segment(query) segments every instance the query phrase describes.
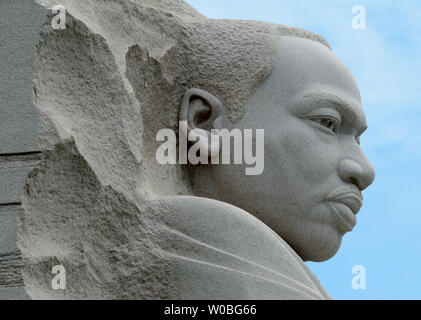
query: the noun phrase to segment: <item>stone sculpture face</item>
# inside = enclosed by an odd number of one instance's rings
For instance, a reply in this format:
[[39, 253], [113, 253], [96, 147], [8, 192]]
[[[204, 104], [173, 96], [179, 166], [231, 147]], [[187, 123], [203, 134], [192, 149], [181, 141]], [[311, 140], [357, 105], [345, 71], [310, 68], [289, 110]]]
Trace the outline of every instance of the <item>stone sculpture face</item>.
[[[374, 172], [356, 141], [366, 126], [358, 89], [349, 71], [324, 44], [324, 39], [303, 30], [259, 22], [208, 19], [180, 0], [100, 1], [66, 0], [66, 29], [59, 32], [47, 28], [50, 21], [44, 19], [56, 1], [42, 0], [44, 8], [39, 7], [36, 56], [25, 79], [37, 110], [39, 147], [43, 154], [29, 157], [28, 168], [33, 168], [22, 189], [18, 226], [12, 225], [11, 230], [17, 230], [17, 245], [13, 234], [12, 264], [5, 271], [11, 271], [13, 287], [19, 282], [32, 299], [126, 299], [320, 299], [330, 297], [291, 248], [304, 260], [322, 261], [331, 257], [338, 249], [343, 235], [352, 229], [361, 201], [361, 192], [374, 180]], [[185, 120], [194, 129], [264, 129], [265, 168], [261, 175], [245, 175], [248, 164], [190, 166], [162, 165], [156, 161], [156, 133], [161, 129], [176, 128], [178, 120]], [[66, 290], [52, 290], [50, 269], [59, 262], [70, 271]], [[177, 120], [177, 107], [185, 89], [203, 89], [183, 104]], [[278, 38], [277, 49], [271, 43], [274, 36]], [[251, 89], [257, 87], [246, 104]], [[23, 260], [15, 260], [21, 252]]]
[[338, 251], [343, 234], [352, 230], [356, 222], [356, 215], [362, 204], [361, 192], [373, 182], [375, 173], [371, 165], [364, 155], [359, 144], [359, 138], [367, 126], [358, 88], [351, 74], [341, 61], [326, 47], [318, 42], [294, 37], [283, 37], [278, 46], [278, 54], [273, 72], [256, 90], [249, 101], [248, 110], [242, 120], [233, 126], [243, 129], [265, 129], [265, 168], [263, 174], [258, 176], [245, 176], [243, 165], [216, 165], [211, 167], [213, 183], [216, 187], [219, 199], [246, 210], [265, 223], [287, 241], [303, 260], [322, 261], [329, 259]]

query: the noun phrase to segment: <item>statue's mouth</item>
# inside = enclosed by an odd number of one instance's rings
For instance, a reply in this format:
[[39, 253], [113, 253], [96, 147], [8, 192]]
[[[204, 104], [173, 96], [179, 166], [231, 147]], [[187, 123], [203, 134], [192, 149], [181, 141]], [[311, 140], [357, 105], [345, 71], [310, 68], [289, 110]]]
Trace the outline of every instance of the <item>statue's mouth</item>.
[[351, 208], [345, 204], [338, 202], [330, 201], [329, 204], [336, 219], [337, 226], [339, 231], [343, 234], [352, 231], [355, 226], [357, 221], [356, 216], [353, 212]]
[[363, 197], [361, 193], [358, 188], [354, 185], [348, 185], [339, 188], [330, 193], [326, 198], [329, 203], [336, 218], [339, 230], [344, 233], [351, 231], [355, 227], [357, 219], [356, 220], [356, 215], [360, 210], [363, 204]]
[[361, 208], [363, 204], [363, 197], [361, 193], [357, 187], [353, 185], [349, 185], [347, 186], [341, 187], [335, 190], [329, 194], [326, 198], [326, 200], [343, 204], [349, 207], [353, 213], [353, 214], [357, 214]]

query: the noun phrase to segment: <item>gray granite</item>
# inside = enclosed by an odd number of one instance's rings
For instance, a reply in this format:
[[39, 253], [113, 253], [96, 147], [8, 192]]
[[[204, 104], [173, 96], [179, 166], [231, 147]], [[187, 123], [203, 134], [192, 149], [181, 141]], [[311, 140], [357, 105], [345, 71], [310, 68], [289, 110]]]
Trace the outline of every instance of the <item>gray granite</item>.
[[16, 203], [20, 203], [21, 199], [20, 196], [22, 187], [27, 175], [31, 169], [27, 169], [18, 169], [4, 170], [0, 170], [0, 182], [1, 180], [0, 189], [0, 203], [5, 204]]
[[0, 156], [0, 204], [6, 204], [21, 203], [21, 191], [26, 178], [31, 169], [34, 168], [39, 161], [41, 154], [39, 153], [31, 153], [29, 154], [23, 154], [4, 156]]
[[0, 154], [18, 153], [38, 150], [36, 116], [36, 111], [33, 105], [32, 78], [32, 68], [36, 55], [36, 45], [38, 41], [38, 36], [48, 11], [31, 0], [1, 0], [0, 5], [0, 88], [0, 112], [1, 116], [0, 137]]
[[8, 206], [0, 208], [0, 255], [12, 252], [18, 251], [17, 244], [17, 214], [19, 206]]
[[[0, 133], [0, 153], [9, 155], [0, 158], [0, 202], [7, 209], [0, 210], [0, 297], [47, 299], [331, 299], [304, 261], [327, 261], [339, 250], [343, 236], [355, 226], [357, 213], [362, 204], [362, 192], [373, 182], [375, 173], [359, 146], [359, 135], [366, 124], [359, 89], [352, 75], [321, 36], [299, 28], [254, 21], [218, 20], [206, 18], [182, 0], [114, 0], [103, 2], [92, 0], [63, 0], [59, 3], [67, 9], [66, 30], [53, 30], [46, 13], [56, 2], [52, 0], [1, 2], [1, 57], [5, 59], [0, 66], [1, 107], [6, 119]], [[187, 122], [186, 134], [208, 135], [212, 129], [265, 129], [265, 170], [261, 175], [245, 176], [245, 165], [162, 165], [156, 160], [157, 132], [164, 128], [179, 132], [179, 120]], [[61, 264], [67, 271], [67, 289], [59, 292], [51, 288], [51, 268]], [[43, 154], [10, 155], [39, 149]], [[22, 209], [12, 213], [10, 203], [22, 204]], [[206, 159], [218, 151], [207, 149], [203, 147]], [[22, 26], [19, 32], [13, 27], [18, 20]]]
[[30, 300], [30, 298], [23, 287], [0, 287], [0, 300]]

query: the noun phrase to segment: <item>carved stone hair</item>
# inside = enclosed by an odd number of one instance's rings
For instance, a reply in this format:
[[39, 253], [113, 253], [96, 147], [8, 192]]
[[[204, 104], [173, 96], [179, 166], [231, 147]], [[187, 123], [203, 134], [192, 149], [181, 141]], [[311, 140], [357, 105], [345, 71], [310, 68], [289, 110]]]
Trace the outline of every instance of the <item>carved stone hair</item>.
[[126, 56], [127, 64], [127, 76], [135, 90], [136, 95], [141, 102], [150, 99], [155, 107], [160, 100], [160, 107], [145, 113], [144, 117], [151, 120], [159, 118], [162, 125], [163, 112], [169, 117], [166, 122], [170, 127], [177, 126], [177, 111], [180, 100], [185, 91], [190, 88], [195, 87], [206, 90], [219, 98], [228, 109], [231, 121], [235, 122], [241, 119], [245, 112], [245, 105], [255, 88], [265, 79], [269, 76], [273, 68], [276, 53], [275, 44], [276, 39], [285, 36], [293, 36], [317, 41], [330, 48], [325, 39], [319, 35], [297, 28], [257, 21], [239, 20], [217, 20], [205, 18], [188, 23], [179, 20], [175, 20], [172, 36], [173, 40], [165, 49], [165, 53], [159, 58], [152, 58], [149, 54], [148, 50], [137, 45], [130, 48]]
[[246, 110], [247, 101], [259, 84], [271, 74], [277, 52], [276, 41], [285, 36], [292, 36], [317, 41], [330, 48], [323, 37], [302, 29], [262, 22], [243, 20], [222, 20], [208, 19], [202, 16], [196, 16], [192, 19], [181, 19], [177, 16], [161, 14], [152, 18], [159, 26], [159, 32], [165, 40], [153, 49], [149, 46], [138, 44], [130, 47], [126, 55], [126, 75], [141, 106], [143, 122], [143, 142], [144, 158], [149, 167], [148, 171], [155, 173], [155, 178], [160, 171], [163, 177], [173, 176], [180, 189], [182, 179], [184, 169], [156, 166], [155, 153], [158, 145], [155, 139], [157, 132], [165, 127], [178, 131], [178, 112], [181, 99], [188, 88], [199, 88], [205, 90], [217, 97], [226, 106], [231, 121], [236, 122], [242, 118]]

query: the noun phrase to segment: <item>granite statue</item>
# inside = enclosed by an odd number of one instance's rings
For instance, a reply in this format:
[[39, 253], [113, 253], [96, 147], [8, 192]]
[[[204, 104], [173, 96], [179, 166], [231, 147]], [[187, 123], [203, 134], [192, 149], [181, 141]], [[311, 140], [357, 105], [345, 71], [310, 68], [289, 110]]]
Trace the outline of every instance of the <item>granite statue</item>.
[[[93, 0], [63, 0], [61, 4], [66, 8], [66, 29], [54, 30], [47, 24], [40, 36], [33, 71], [34, 101], [38, 115], [38, 139], [43, 155], [37, 167], [30, 172], [22, 192], [23, 209], [19, 217], [18, 243], [24, 261], [23, 274], [26, 292], [33, 299], [89, 298], [112, 299], [327, 299], [331, 298], [304, 262], [329, 260], [339, 250], [343, 236], [354, 228], [363, 200], [362, 192], [374, 181], [375, 171], [360, 148], [360, 137], [367, 127], [359, 90], [354, 78], [323, 37], [302, 29], [256, 21], [208, 19], [181, 0], [112, 0], [100, 3]], [[254, 175], [245, 175], [247, 164], [161, 164], [156, 161], [157, 133], [165, 127], [179, 133], [179, 122], [187, 123], [186, 134], [211, 135], [213, 129], [264, 129], [264, 170]], [[67, 270], [66, 290], [51, 289], [51, 267], [61, 264]], [[204, 146], [206, 157], [219, 156], [218, 151]], [[41, 6], [51, 8], [55, 1], [39, 0]]]

